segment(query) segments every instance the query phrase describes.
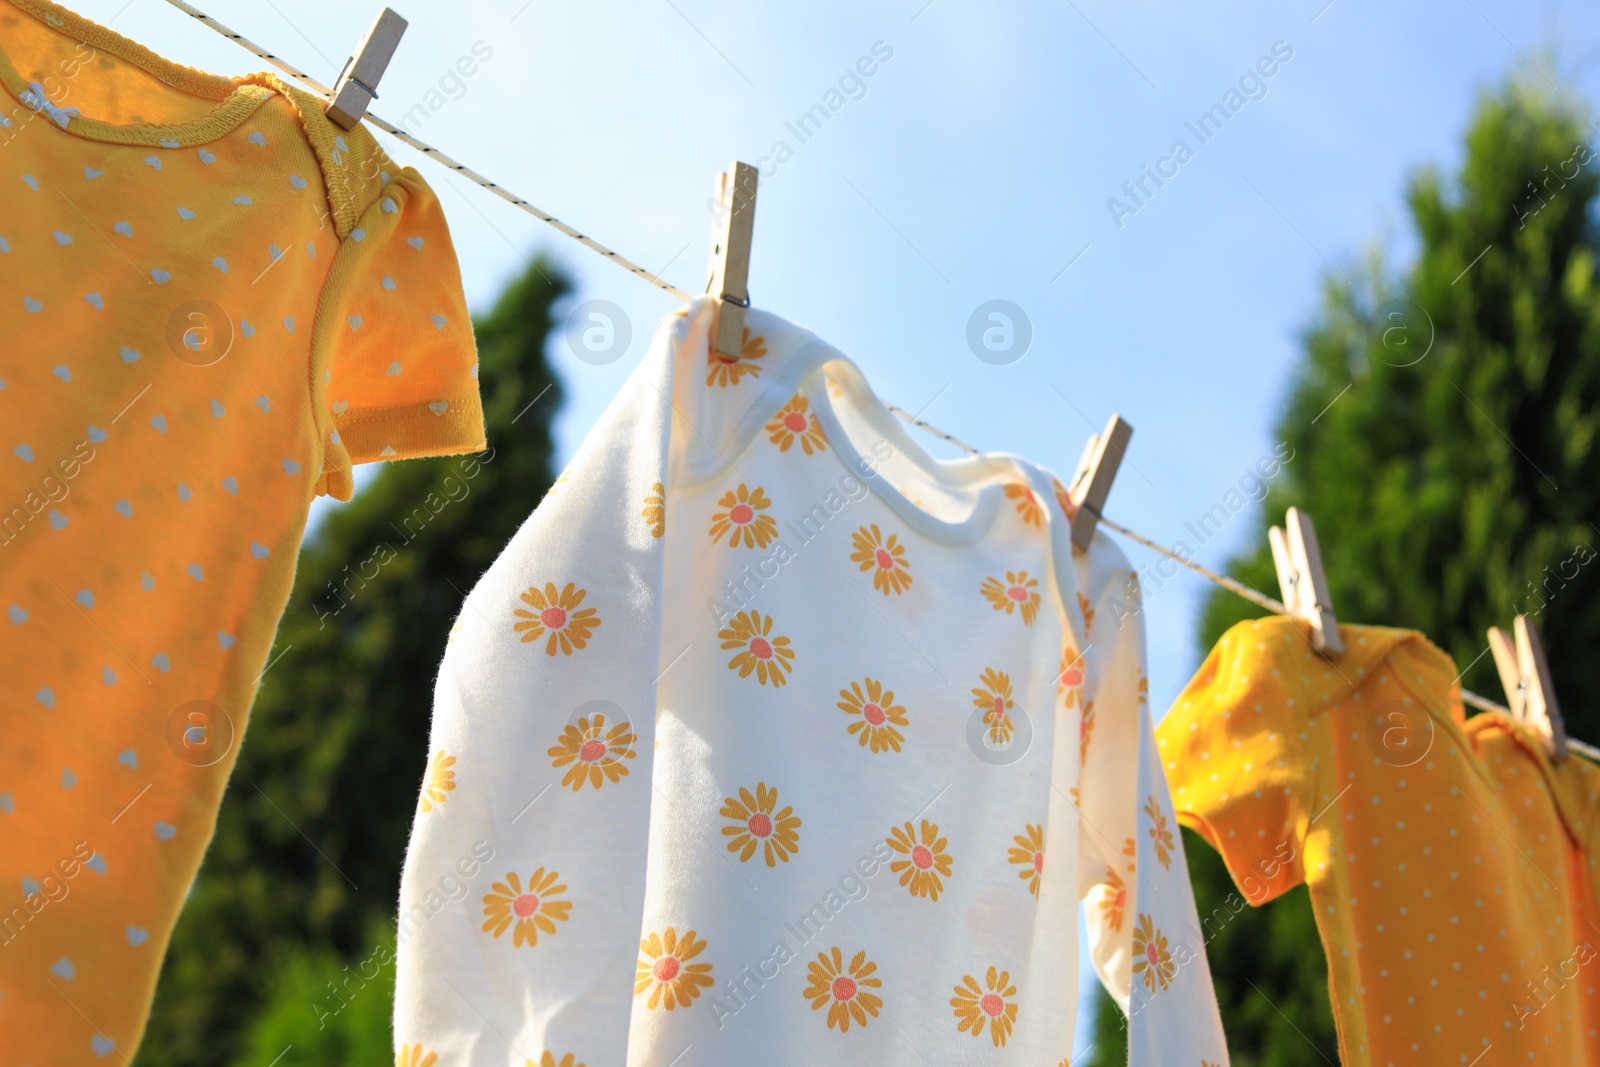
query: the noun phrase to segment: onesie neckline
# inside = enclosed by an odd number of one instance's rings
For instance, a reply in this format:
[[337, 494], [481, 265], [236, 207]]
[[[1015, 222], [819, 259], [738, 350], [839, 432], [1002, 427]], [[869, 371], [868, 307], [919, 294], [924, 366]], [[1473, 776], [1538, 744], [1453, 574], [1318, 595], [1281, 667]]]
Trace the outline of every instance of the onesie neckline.
[[[859, 476], [867, 488], [916, 531], [933, 541], [953, 545], [966, 545], [980, 540], [989, 530], [998, 512], [1004, 476], [1016, 473], [1007, 459], [987, 454], [943, 461], [927, 453], [905, 430], [900, 420], [882, 404], [852, 360], [837, 358], [814, 370], [802, 388], [828, 439], [844, 466]], [[935, 484], [956, 493], [972, 494], [974, 506], [965, 518], [952, 522], [938, 518], [909, 499], [883, 475], [869, 472], [876, 465], [859, 451], [837, 416], [829, 387], [830, 380], [841, 389], [841, 397], [868, 426]]]
[[[94, 141], [168, 148], [190, 147], [214, 141], [233, 131], [274, 94], [272, 89], [251, 79], [230, 79], [171, 62], [146, 47], [48, 0], [5, 0], [5, 5], [44, 24], [52, 32], [114, 56], [156, 78], [176, 92], [217, 103], [215, 110], [191, 121], [171, 125], [111, 123], [85, 115], [72, 115], [64, 124], [49, 117], [49, 110], [28, 103], [34, 97], [29, 84], [18, 72], [4, 48], [0, 46], [0, 85], [24, 107], [40, 112], [44, 125], [66, 134]], [[85, 70], [76, 76], [94, 76]]]

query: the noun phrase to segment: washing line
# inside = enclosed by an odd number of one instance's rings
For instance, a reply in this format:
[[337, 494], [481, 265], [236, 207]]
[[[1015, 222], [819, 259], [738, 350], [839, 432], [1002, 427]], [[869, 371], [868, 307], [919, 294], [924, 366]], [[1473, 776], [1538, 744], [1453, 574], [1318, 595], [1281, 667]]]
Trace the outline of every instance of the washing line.
[[[1287, 617], [1292, 615], [1284, 604], [1234, 579], [1211, 570], [1166, 548], [1158, 543], [1102, 515], [1098, 519], [1098, 523], [1147, 548], [1199, 574], [1206, 579], [1270, 612]], [[941, 438], [951, 445], [972, 455], [982, 455], [980, 451], [937, 428], [892, 406], [891, 410], [906, 420]], [[1507, 707], [1466, 689], [1460, 689], [1461, 702], [1485, 711], [1498, 712], [1511, 715]], [[1596, 762], [1600, 762], [1600, 748], [1568, 736], [1567, 741], [1569, 748]]]
[[[476, 171], [369, 111], [363, 116], [366, 120], [444, 166], [497, 195], [504, 200], [597, 252], [653, 285], [684, 300], [689, 299], [689, 295], [658, 276], [520, 197]], [[182, 0], [166, 0], [171, 5], [301, 82], [326, 99], [332, 99], [332, 90], [317, 79], [264, 49]]]
[[[658, 288], [686, 301], [691, 295], [469, 167], [368, 110], [364, 119], [416, 150], [582, 244]], [[1283, 604], [1233, 579], [1181, 557], [1153, 541], [1101, 515], [1098, 523], [1197, 573], [1216, 584], [1270, 612], [1285, 616], [1292, 615]], [[297, 80], [328, 100], [333, 96], [331, 88], [276, 55], [264, 49], [183, 0], [166, 0], [169, 4]], [[893, 414], [969, 454], [979, 455], [981, 451], [894, 405], [886, 405]], [[1508, 708], [1463, 688], [1459, 693], [1463, 702], [1479, 709], [1510, 714]], [[1596, 762], [1600, 762], [1600, 748], [1569, 737], [1569, 748]]]

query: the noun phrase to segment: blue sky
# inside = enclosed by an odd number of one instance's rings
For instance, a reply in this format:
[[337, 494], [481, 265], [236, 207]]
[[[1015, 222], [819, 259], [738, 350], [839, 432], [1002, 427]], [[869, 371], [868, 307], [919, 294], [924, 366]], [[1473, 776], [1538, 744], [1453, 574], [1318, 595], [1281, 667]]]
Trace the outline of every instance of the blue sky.
[[[966, 0], [736, 4], [717, 1], [471, 0], [401, 6], [412, 23], [373, 110], [393, 120], [420, 102], [442, 101], [417, 134], [688, 290], [703, 286], [712, 175], [734, 158], [755, 162], [784, 140], [794, 152], [760, 189], [751, 280], [754, 302], [813, 329], [858, 360], [878, 393], [981, 448], [1018, 452], [1068, 475], [1090, 433], [1119, 411], [1137, 430], [1106, 513], [1161, 542], [1172, 543], [1275, 445], [1270, 429], [1322, 285], [1377, 249], [1400, 266], [1415, 252], [1402, 201], [1406, 176], [1425, 163], [1452, 169], [1476, 94], [1514, 69], [1597, 99], [1600, 11], [1591, 5], [1483, 0], [1355, 0], [1132, 5], [1093, 0], [998, 5]], [[601, 368], [577, 361], [559, 340], [550, 353], [570, 398], [556, 425], [565, 460], [636, 361], [672, 299], [486, 193], [424, 161], [415, 162], [446, 205], [472, 306], [481, 309], [536, 250], [552, 254], [576, 279], [575, 300], [612, 300], [631, 318], [634, 342], [622, 360]], [[329, 82], [380, 6], [327, 0], [204, 0], [208, 13]], [[261, 63], [159, 0], [78, 0], [75, 8], [174, 59], [221, 73], [245, 73]], [[1163, 709], [1199, 661], [1193, 630], [1205, 583], [1187, 575], [1162, 588], [1147, 610], [1153, 701]], [[1034, 335], [1025, 358], [1004, 367], [979, 361], [965, 342], [968, 317], [979, 304], [998, 297], [1024, 308]], [[803, 145], [788, 128], [879, 43], [893, 53]], [[1206, 144], [1187, 129], [1277, 46], [1277, 64]], [[1198, 553], [1200, 562], [1219, 568], [1254, 525], [1240, 515]], [[1159, 165], [1172, 175], [1135, 205], [1122, 188]], [[493, 53], [455, 86], [447, 78], [479, 41]], [[1194, 155], [1161, 164], [1181, 138]], [[1109, 198], [1139, 209], [1114, 219]], [[1128, 544], [1128, 557], [1142, 567], [1152, 556]]]

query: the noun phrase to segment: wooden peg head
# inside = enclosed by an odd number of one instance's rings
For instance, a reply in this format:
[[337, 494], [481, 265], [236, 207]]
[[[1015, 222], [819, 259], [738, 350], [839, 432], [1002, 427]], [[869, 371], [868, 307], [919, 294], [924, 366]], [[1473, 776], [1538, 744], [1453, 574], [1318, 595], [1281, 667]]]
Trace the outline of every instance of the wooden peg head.
[[1563, 717], [1559, 709], [1552, 677], [1538, 630], [1526, 615], [1517, 615], [1515, 622], [1519, 659], [1524, 677], [1529, 680], [1524, 703], [1524, 718], [1536, 725], [1545, 736], [1552, 756], [1559, 760], [1569, 754]]
[[1283, 603], [1289, 614], [1296, 617], [1300, 617], [1300, 580], [1285, 532], [1282, 527], [1274, 526], [1269, 529], [1268, 536]]
[[1071, 523], [1071, 539], [1075, 551], [1081, 553], [1088, 550], [1122, 459], [1130, 442], [1133, 429], [1120, 415], [1113, 414], [1102, 433], [1091, 436], [1068, 494], [1078, 507]]
[[1306, 620], [1310, 625], [1310, 639], [1315, 650], [1331, 655], [1343, 654], [1344, 648], [1338, 630], [1314, 526], [1309, 514], [1291, 506], [1286, 512], [1285, 527], [1269, 529], [1269, 538], [1285, 606], [1291, 615]]
[[711, 341], [714, 351], [732, 357], [740, 356], [745, 318], [744, 312], [749, 305], [748, 278], [759, 171], [754, 167], [735, 160], [727, 170], [718, 174], [714, 199], [713, 221], [706, 291], [716, 298], [718, 304]]
[[377, 96], [377, 87], [408, 25], [408, 21], [386, 6], [357, 46], [355, 53], [348, 59], [334, 88], [326, 113], [331, 120], [344, 129], [352, 129], [366, 113], [371, 103]]
[[1513, 637], [1505, 631], [1497, 627], [1492, 627], [1487, 631], [1490, 648], [1505, 693], [1508, 709], [1512, 717], [1520, 721], [1525, 718], [1525, 700], [1526, 684], [1522, 674], [1517, 645]]

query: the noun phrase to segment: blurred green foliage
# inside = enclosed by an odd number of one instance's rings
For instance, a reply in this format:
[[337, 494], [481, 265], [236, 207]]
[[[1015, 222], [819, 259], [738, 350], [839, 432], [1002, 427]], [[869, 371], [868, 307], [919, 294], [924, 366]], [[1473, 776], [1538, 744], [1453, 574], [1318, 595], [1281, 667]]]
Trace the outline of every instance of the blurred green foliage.
[[434, 676], [462, 600], [552, 483], [550, 422], [561, 395], [543, 355], [554, 304], [569, 288], [554, 266], [540, 258], [507, 287], [488, 314], [475, 321], [489, 450], [480, 454], [388, 463], [350, 503], [334, 511], [301, 551], [295, 583], [208, 852], [175, 932], [138, 1062], [144, 1067], [264, 1067], [292, 1043], [295, 1063], [379, 1067], [393, 1062], [389, 1038], [393, 975], [389, 965], [324, 1026], [319, 1016], [334, 1004], [330, 990], [369, 962], [395, 920], [400, 872], [427, 753]]
[[261, 1005], [247, 1023], [234, 1064], [238, 1067], [339, 1067], [389, 1064], [394, 1059], [391, 1022], [395, 984], [395, 931], [385, 923], [374, 923], [366, 950], [354, 961], [345, 960], [329, 950], [313, 946], [296, 946], [266, 981]]
[[[1452, 180], [1426, 169], [1411, 181], [1407, 200], [1420, 245], [1415, 265], [1392, 277], [1378, 258], [1326, 280], [1322, 307], [1303, 338], [1304, 353], [1276, 432], [1295, 452], [1264, 501], [1257, 535], [1228, 571], [1261, 591], [1278, 587], [1265, 531], [1293, 504], [1313, 515], [1339, 620], [1420, 629], [1464, 667], [1463, 687], [1503, 700], [1484, 634], [1490, 625], [1508, 627], [1517, 612], [1532, 615], [1543, 635], [1568, 729], [1577, 738], [1600, 741], [1600, 566], [1592, 563], [1600, 537], [1600, 294], [1596, 274], [1600, 150], [1586, 147], [1596, 131], [1586, 108], [1537, 82], [1513, 79], [1481, 97], [1465, 138], [1463, 163]], [[1207, 942], [1234, 1067], [1274, 1067], [1339, 1061], [1322, 950], [1303, 887], [1260, 909], [1245, 908]], [[1236, 891], [1216, 853], [1187, 832], [1185, 844], [1202, 917]], [[1207, 649], [1235, 622], [1261, 614], [1253, 605], [1219, 588], [1209, 598], [1198, 637]], [[1094, 1064], [1127, 1063], [1121, 1012], [1101, 994]]]

